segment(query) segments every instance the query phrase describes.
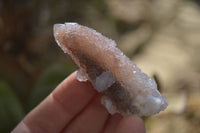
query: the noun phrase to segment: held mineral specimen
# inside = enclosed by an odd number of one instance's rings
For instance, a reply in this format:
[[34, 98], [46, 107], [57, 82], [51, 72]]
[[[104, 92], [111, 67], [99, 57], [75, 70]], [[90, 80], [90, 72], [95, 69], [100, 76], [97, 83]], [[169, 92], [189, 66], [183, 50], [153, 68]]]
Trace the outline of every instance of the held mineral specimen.
[[104, 93], [101, 101], [110, 113], [113, 114], [117, 112], [121, 113], [123, 115], [127, 115], [136, 114], [140, 116], [147, 116], [155, 114], [165, 109], [168, 105], [167, 100], [161, 95], [157, 89], [157, 85], [153, 79], [149, 77], [145, 74], [130, 60], [116, 47], [116, 43], [112, 40], [105, 37], [101, 34], [90, 28], [80, 25], [76, 23], [67, 23], [63, 24], [54, 24], [54, 34], [56, 41], [63, 51], [69, 54], [73, 60], [80, 68], [77, 74], [77, 79], [80, 81], [84, 81], [89, 80], [97, 91]]

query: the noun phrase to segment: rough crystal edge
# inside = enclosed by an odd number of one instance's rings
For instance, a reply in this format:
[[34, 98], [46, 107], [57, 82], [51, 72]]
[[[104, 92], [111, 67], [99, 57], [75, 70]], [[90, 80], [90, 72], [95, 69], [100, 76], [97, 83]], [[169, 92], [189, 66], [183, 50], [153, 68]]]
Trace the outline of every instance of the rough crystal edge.
[[[149, 100], [153, 100], [156, 103], [158, 103], [158, 105], [155, 105], [156, 110], [152, 110], [151, 113], [145, 112], [146, 109], [139, 105], [144, 103], [141, 102], [146, 102], [140, 99], [142, 98], [138, 97], [137, 98], [138, 100], [134, 101], [137, 103], [138, 101], [138, 103], [137, 107], [144, 111], [144, 112], [140, 112], [137, 114], [141, 115], [145, 115], [146, 116], [154, 114], [160, 112], [160, 111], [165, 109], [168, 105], [168, 103], [166, 99], [162, 96], [161, 95], [157, 90], [156, 92], [157, 94], [155, 95], [159, 95], [159, 100], [154, 98], [154, 96], [150, 96], [149, 99]], [[150, 80], [151, 82], [149, 85], [153, 87], [153, 86], [155, 87], [156, 85], [155, 81], [151, 78], [150, 78], [138, 68], [136, 66], [133, 62], [129, 60], [118, 50], [114, 48], [115, 49], [111, 49], [111, 51], [116, 52], [118, 53], [114, 56], [119, 56], [121, 59], [122, 61], [124, 58], [125, 64], [124, 64], [125, 66], [127, 62], [131, 67], [131, 64], [133, 68], [130, 69], [133, 69], [133, 75], [131, 76], [136, 77], [134, 76], [139, 77], [136, 75], [139, 75], [141, 79], [143, 79], [142, 83], [143, 82], [145, 81], [148, 83]], [[77, 25], [76, 29], [82, 27], [76, 23], [66, 23], [64, 24], [59, 24], [54, 26], [54, 36], [56, 37], [57, 32], [56, 32], [59, 28], [63, 28], [65, 31], [67, 26], [69, 28], [67, 32], [70, 32], [70, 26], [74, 26]], [[107, 46], [110, 47], [115, 47], [116, 45], [116, 43], [112, 40], [105, 37], [99, 33], [94, 30], [87, 27], [81, 26], [83, 27], [89, 31], [93, 33], [90, 34], [97, 34], [95, 35], [100, 36], [101, 39], [105, 39], [107, 42], [107, 44], [109, 40], [110, 41], [112, 42], [112, 45]], [[63, 50], [63, 51], [68, 53], [69, 55], [70, 53], [68, 50], [68, 49], [61, 45], [60, 44], [57, 39], [56, 40], [58, 44]], [[76, 77], [80, 78], [78, 79], [81, 80], [86, 80], [84, 76], [82, 78], [80, 75]], [[141, 83], [140, 79], [139, 81], [133, 81], [140, 85]], [[106, 105], [104, 106], [109, 105], [109, 100], [103, 100], [108, 102], [107, 105], [104, 101], [105, 104]], [[75, 61], [78, 65], [78, 61], [77, 63], [75, 57], [74, 59]], [[143, 97], [144, 99], [148, 100], [148, 98], [146, 99], [146, 97]], [[128, 83], [132, 82], [130, 79], [130, 81], [126, 83]], [[156, 107], [156, 106], [161, 105], [160, 107]], [[83, 34], [85, 33], [81, 33], [79, 34]], [[126, 90], [130, 90], [129, 88]], [[115, 106], [111, 107], [114, 108], [114, 107]], [[126, 113], [129, 114], [129, 112]], [[115, 50], [117, 51], [112, 51]], [[156, 88], [154, 88], [155, 89], [156, 91]], [[71, 56], [73, 56], [72, 54]], [[110, 112], [112, 112], [111, 110]], [[145, 84], [146, 86], [146, 83]], [[161, 103], [163, 104], [160, 104]]]

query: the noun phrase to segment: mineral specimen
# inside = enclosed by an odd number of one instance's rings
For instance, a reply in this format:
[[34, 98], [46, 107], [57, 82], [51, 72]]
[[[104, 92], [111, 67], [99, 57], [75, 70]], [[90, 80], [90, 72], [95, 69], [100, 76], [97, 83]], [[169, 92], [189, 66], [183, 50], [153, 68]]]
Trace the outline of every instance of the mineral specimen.
[[102, 98], [102, 103], [107, 109], [111, 114], [118, 112], [123, 115], [127, 115], [136, 114], [140, 116], [147, 116], [155, 114], [165, 109], [168, 105], [167, 100], [161, 95], [157, 89], [157, 85], [153, 79], [149, 77], [145, 74], [130, 60], [116, 47], [116, 43], [112, 40], [105, 37], [101, 34], [90, 28], [80, 25], [76, 23], [67, 23], [63, 24], [54, 24], [54, 34], [56, 41], [63, 51], [69, 54], [73, 60], [80, 68], [77, 74], [77, 79], [80, 81], [84, 81], [89, 80], [97, 91], [105, 94]]

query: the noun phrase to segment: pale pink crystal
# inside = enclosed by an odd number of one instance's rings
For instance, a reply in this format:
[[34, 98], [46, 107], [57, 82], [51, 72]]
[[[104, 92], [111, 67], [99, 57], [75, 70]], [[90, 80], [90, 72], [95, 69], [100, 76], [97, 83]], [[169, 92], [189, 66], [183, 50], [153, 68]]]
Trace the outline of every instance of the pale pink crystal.
[[94, 30], [76, 23], [67, 23], [63, 24], [54, 24], [54, 34], [56, 41], [61, 48], [71, 56], [74, 61], [80, 68], [80, 69], [76, 78], [80, 81], [90, 80], [96, 90], [104, 93], [102, 100], [102, 102], [110, 113], [113, 114], [119, 112], [123, 115], [127, 115], [136, 114], [140, 116], [147, 116], [155, 114], [165, 109], [168, 105], [167, 100], [161, 95], [157, 89], [157, 86], [154, 79], [150, 78], [145, 74], [130, 60], [116, 47], [116, 43], [112, 40], [105, 37], [99, 33]]

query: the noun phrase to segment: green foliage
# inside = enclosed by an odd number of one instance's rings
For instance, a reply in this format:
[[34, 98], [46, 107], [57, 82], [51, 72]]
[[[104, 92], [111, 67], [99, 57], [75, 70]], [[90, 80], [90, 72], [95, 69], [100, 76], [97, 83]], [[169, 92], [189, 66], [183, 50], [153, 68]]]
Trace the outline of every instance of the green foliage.
[[16, 96], [12, 91], [10, 87], [4, 82], [0, 81], [0, 131], [1, 133], [5, 133], [10, 132], [23, 117], [24, 116], [24, 112], [20, 103]]
[[49, 95], [56, 86], [69, 75], [74, 71], [75, 71], [77, 67], [73, 64], [69, 63], [65, 64], [59, 63], [61, 64], [55, 64], [46, 69], [36, 83], [35, 88], [33, 90], [30, 100], [30, 107], [31, 109], [41, 102], [45, 97]]

